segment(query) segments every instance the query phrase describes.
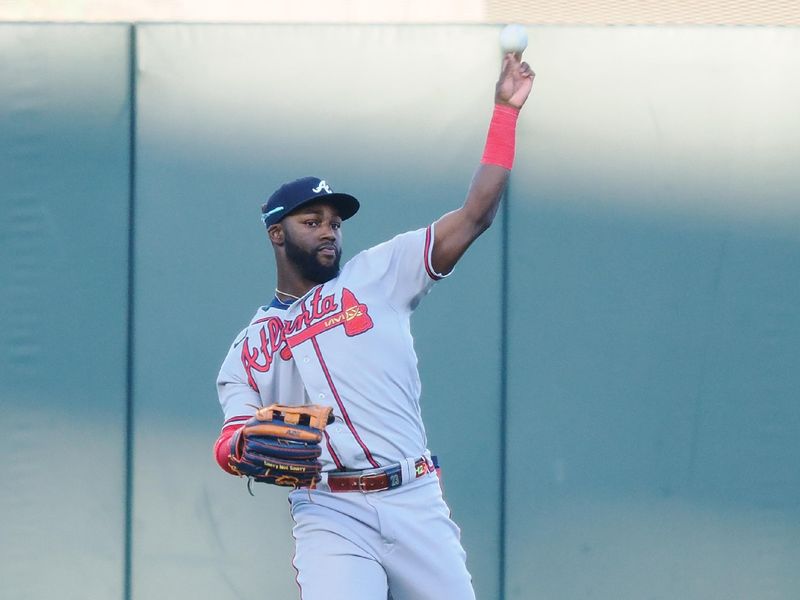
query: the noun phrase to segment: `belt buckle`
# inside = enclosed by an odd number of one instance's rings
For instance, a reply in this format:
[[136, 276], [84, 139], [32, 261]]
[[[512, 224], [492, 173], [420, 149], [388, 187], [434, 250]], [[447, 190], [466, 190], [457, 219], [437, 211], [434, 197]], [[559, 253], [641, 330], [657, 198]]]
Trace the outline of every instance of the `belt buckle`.
[[[402, 475], [399, 469], [396, 471], [390, 471], [384, 470], [377, 472], [363, 473], [358, 476], [357, 483], [358, 490], [364, 493], [370, 493], [384, 491], [396, 488], [402, 485]], [[363, 479], [369, 477], [377, 477], [382, 475], [386, 477], [386, 485], [381, 486], [374, 489], [365, 489]]]
[[361, 473], [358, 477], [357, 482], [357, 486], [359, 491], [363, 493], [370, 493], [379, 491], [383, 491], [380, 489], [365, 489], [363, 481], [365, 477], [375, 476], [379, 473]]

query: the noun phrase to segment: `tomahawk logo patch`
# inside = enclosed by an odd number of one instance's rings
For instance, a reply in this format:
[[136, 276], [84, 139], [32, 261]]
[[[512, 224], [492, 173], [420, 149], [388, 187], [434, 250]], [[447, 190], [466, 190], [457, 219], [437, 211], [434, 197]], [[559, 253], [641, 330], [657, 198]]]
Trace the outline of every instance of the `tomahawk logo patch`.
[[339, 326], [343, 327], [345, 334], [349, 337], [360, 335], [373, 327], [373, 322], [368, 313], [368, 307], [360, 302], [349, 289], [343, 287], [341, 301], [341, 309], [332, 296], [320, 297], [320, 287], [311, 299], [311, 311], [308, 311], [304, 303], [302, 313], [292, 321], [286, 321], [284, 329], [289, 346], [293, 347], [318, 335]]

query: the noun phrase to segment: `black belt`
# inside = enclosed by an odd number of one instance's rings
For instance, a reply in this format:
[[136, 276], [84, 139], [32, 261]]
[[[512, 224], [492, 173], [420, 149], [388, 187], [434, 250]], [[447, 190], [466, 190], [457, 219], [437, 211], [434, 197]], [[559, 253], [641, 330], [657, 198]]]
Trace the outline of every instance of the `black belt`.
[[[358, 491], [367, 493], [383, 491], [399, 487], [404, 484], [402, 473], [402, 468], [400, 463], [375, 469], [360, 471], [328, 471], [327, 483], [332, 492], [351, 492]], [[433, 456], [430, 461], [425, 457], [421, 457], [415, 461], [415, 479], [438, 469], [438, 462], [437, 457]]]

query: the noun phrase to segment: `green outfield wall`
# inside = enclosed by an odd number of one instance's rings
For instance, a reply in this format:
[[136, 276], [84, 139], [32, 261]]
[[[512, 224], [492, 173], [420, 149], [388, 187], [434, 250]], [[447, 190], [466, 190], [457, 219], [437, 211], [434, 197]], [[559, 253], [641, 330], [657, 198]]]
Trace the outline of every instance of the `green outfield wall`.
[[[516, 166], [496, 223], [419, 307], [413, 324], [423, 386], [422, 405], [432, 451], [442, 457], [445, 496], [461, 529], [479, 599], [790, 600], [800, 597], [800, 116], [800, 30], [788, 28], [531, 27], [527, 58], [537, 72], [534, 94], [520, 117]], [[251, 498], [243, 482], [220, 471], [211, 453], [222, 419], [213, 383], [229, 343], [274, 288], [274, 267], [259, 215], [260, 204], [282, 181], [313, 173], [362, 199], [362, 210], [343, 230], [346, 257], [460, 206], [481, 153], [499, 60], [495, 26], [215, 25], [1, 25], [0, 31], [0, 398], [4, 435], [0, 437], [0, 599], [297, 598], [286, 491], [259, 485]]]
[[0, 527], [0, 598], [15, 600], [47, 598], [120, 598], [122, 593], [125, 544], [125, 476], [129, 194], [129, 127], [128, 26], [45, 26], [0, 24], [0, 357], [0, 402], [2, 406]]

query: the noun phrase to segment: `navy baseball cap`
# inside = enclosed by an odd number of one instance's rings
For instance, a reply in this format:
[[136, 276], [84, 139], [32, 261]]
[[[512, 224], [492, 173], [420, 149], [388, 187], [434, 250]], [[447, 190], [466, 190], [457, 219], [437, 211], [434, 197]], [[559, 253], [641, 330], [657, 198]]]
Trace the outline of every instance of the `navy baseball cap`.
[[318, 201], [328, 202], [335, 206], [343, 220], [349, 219], [359, 210], [360, 204], [356, 198], [347, 194], [334, 192], [325, 180], [315, 177], [305, 177], [286, 183], [276, 190], [262, 207], [262, 220], [267, 227], [279, 222], [287, 215], [296, 209], [306, 204]]

